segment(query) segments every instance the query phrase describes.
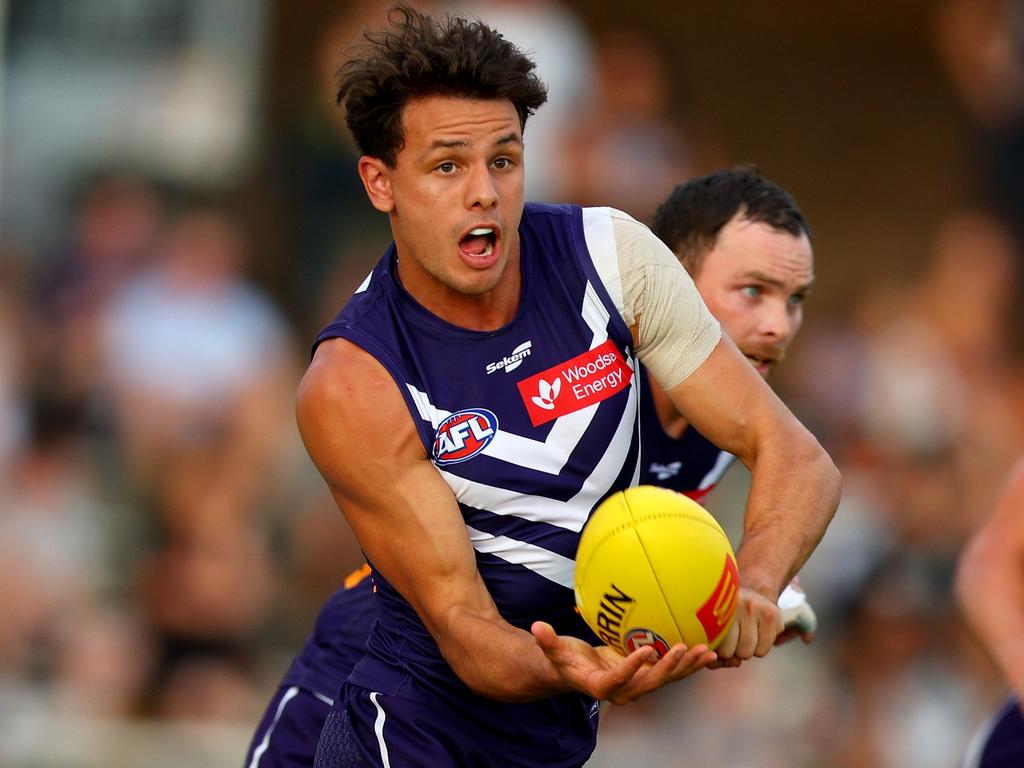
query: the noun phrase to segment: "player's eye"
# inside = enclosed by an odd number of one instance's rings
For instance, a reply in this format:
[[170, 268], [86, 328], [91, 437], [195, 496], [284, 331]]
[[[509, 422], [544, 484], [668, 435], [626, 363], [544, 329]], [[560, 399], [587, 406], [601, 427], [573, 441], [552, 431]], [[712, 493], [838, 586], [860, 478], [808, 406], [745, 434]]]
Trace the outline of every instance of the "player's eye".
[[436, 166], [436, 170], [437, 170], [444, 174], [448, 174], [452, 173], [456, 170], [456, 166], [454, 162], [446, 161]]
[[756, 298], [761, 296], [762, 292], [760, 286], [754, 285], [748, 285], [741, 288], [741, 293], [745, 296], [751, 298]]
[[789, 296], [788, 303], [793, 306], [799, 306], [803, 304], [806, 300], [806, 293], [796, 293]]
[[512, 162], [510, 158], [504, 157], [500, 157], [495, 160], [493, 164], [496, 168], [500, 169], [504, 169], [508, 168], [512, 166]]

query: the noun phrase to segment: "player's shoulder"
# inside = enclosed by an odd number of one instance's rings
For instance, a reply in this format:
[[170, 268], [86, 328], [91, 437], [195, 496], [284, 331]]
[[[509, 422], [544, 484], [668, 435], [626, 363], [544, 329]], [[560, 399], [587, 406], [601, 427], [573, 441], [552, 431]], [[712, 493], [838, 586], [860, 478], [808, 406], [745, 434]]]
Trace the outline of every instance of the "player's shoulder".
[[297, 399], [297, 409], [300, 416], [324, 409], [343, 412], [361, 408], [371, 397], [377, 400], [384, 397], [388, 388], [394, 388], [393, 380], [382, 364], [369, 352], [346, 338], [334, 337], [325, 340], [318, 345], [311, 362], [300, 382]]
[[540, 217], [552, 217], [556, 218], [571, 217], [576, 214], [581, 210], [580, 206], [574, 204], [562, 203], [551, 203], [545, 202], [529, 201], [524, 204], [523, 213], [523, 219], [527, 220]]
[[374, 356], [347, 338], [333, 338], [320, 344], [300, 384], [296, 405], [296, 413], [300, 434], [314, 462], [336, 490], [355, 487], [377, 477], [373, 473], [378, 467], [373, 457], [388, 456], [397, 461], [405, 457], [417, 459], [422, 457], [423, 449], [402, 395], [391, 375]]
[[627, 227], [635, 227], [641, 229], [649, 229], [646, 225], [639, 221], [629, 214], [622, 210], [617, 208], [606, 206], [586, 206], [579, 209], [585, 218], [595, 219], [604, 218], [612, 221]]

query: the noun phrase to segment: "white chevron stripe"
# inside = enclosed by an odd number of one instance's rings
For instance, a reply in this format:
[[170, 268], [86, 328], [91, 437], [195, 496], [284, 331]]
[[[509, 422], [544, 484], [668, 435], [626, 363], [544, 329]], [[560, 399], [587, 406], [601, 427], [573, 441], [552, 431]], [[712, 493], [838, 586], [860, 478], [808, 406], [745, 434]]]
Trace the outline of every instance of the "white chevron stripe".
[[581, 315], [588, 325], [595, 333], [589, 349], [593, 349], [606, 341], [608, 337], [607, 330], [610, 315], [592, 284], [588, 281], [586, 285], [583, 304], [581, 310]]
[[736, 456], [721, 450], [711, 470], [707, 473], [698, 486], [698, 490], [704, 490], [714, 485], [724, 474], [732, 464]]
[[[578, 492], [567, 501], [563, 502], [544, 497], [529, 495], [469, 480], [441, 469], [441, 474], [459, 501], [469, 506], [501, 515], [507, 515], [533, 522], [542, 521], [577, 533], [581, 530], [593, 506], [606, 494], [622, 468], [622, 457], [627, 455], [632, 440], [636, 409], [636, 387], [631, 387], [625, 413], [601, 458]], [[639, 475], [639, 468], [634, 471], [634, 485]]]
[[406, 386], [416, 406], [420, 418], [430, 423], [434, 429], [448, 416], [451, 415], [451, 412], [436, 408], [430, 401], [428, 395], [407, 382]]
[[364, 280], [353, 293], [358, 294], [364, 292], [369, 286], [371, 282], [373, 276], [373, 272], [371, 271]]
[[501, 536], [495, 536], [467, 526], [467, 530], [474, 549], [482, 553], [491, 554], [505, 561], [523, 566], [545, 578], [572, 590], [574, 583], [574, 561], [534, 545]]
[[[587, 429], [596, 411], [596, 404], [559, 418], [543, 442], [501, 430], [500, 426], [493, 439], [483, 451], [484, 455], [555, 476], [562, 471], [569, 456]], [[588, 280], [581, 309], [581, 315], [593, 332], [590, 350], [607, 341], [607, 327], [610, 316], [592, 285]], [[420, 418], [430, 423], [434, 429], [452, 412], [437, 407], [431, 403], [428, 395], [410, 384], [405, 384], [416, 406]], [[627, 357], [627, 363], [632, 366], [632, 359]]]
[[[624, 299], [612, 219], [609, 208], [583, 208], [583, 224], [586, 243], [596, 269], [620, 316], [624, 316]], [[627, 320], [627, 325], [632, 324]]]
[[[597, 406], [596, 404], [559, 418], [554, 424], [545, 441], [540, 441], [513, 433], [499, 429], [482, 454], [536, 471], [556, 475], [560, 473], [573, 449], [577, 444], [589, 425]], [[429, 396], [407, 382], [407, 388], [417, 409], [418, 415], [435, 429], [451, 412], [434, 406], [429, 400]]]
[[491, 442], [484, 449], [482, 454], [533, 470], [557, 476], [564, 467], [573, 449], [582, 437], [590, 423], [599, 403], [558, 418], [543, 442], [512, 433], [498, 430]]

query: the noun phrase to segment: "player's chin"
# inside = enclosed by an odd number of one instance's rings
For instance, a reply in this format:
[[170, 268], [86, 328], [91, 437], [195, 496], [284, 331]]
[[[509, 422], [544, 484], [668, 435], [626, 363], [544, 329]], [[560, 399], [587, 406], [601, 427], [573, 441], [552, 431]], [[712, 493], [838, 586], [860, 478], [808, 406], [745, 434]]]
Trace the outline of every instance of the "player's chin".
[[488, 269], [482, 270], [463, 270], [456, 280], [458, 292], [472, 296], [484, 295], [494, 289], [498, 284], [503, 273], [503, 265], [496, 265]]

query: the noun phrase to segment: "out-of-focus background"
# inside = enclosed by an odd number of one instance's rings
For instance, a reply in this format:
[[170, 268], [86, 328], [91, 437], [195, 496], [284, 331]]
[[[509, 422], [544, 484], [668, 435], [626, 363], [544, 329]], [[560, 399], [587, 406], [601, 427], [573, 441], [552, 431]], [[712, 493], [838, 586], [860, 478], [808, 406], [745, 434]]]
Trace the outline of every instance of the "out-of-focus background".
[[[386, 221], [365, 200], [333, 94], [332, 76], [346, 43], [384, 16], [379, 0], [0, 0], [0, 764], [7, 768], [238, 767], [259, 714], [325, 598], [361, 559], [357, 547], [299, 444], [290, 407], [313, 334], [330, 319], [388, 242]], [[967, 739], [1003, 693], [991, 666], [969, 639], [950, 599], [950, 578], [959, 548], [987, 511], [1024, 438], [1024, 381], [1020, 279], [1024, 202], [1024, 4], [1016, 0], [697, 2], [600, 3], [595, 0], [471, 0], [462, 5], [535, 53], [551, 99], [527, 129], [528, 184], [532, 198], [618, 206], [644, 221], [675, 183], [726, 164], [751, 161], [794, 194], [813, 226], [818, 276], [801, 337], [779, 374], [778, 389], [831, 452], [846, 476], [841, 510], [802, 578], [823, 625], [813, 646], [790, 645], [740, 669], [705, 673], [625, 708], [608, 711], [593, 766], [921, 768], [954, 765]], [[710, 503], [732, 532], [738, 531], [747, 478], [736, 468]]]

